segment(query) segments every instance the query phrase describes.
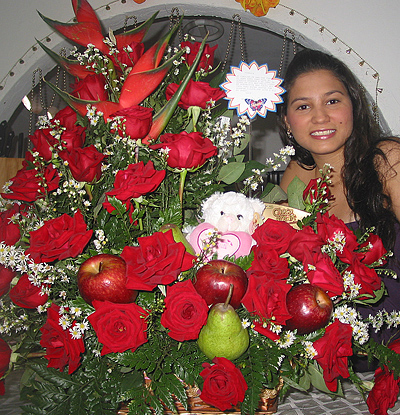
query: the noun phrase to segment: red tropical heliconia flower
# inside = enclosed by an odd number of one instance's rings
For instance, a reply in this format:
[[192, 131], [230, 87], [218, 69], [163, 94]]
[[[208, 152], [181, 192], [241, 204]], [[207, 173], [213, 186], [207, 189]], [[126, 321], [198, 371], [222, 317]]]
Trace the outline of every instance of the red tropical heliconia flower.
[[92, 44], [102, 52], [106, 54], [108, 50], [108, 46], [103, 41], [103, 37], [101, 25], [94, 10], [90, 5], [87, 0], [72, 0], [72, 3], [76, 17], [77, 23], [64, 23], [53, 20], [46, 17], [39, 12], [39, 14], [45, 22], [55, 30], [64, 36], [78, 44], [85, 47], [89, 44]]
[[[152, 47], [140, 57], [131, 70], [124, 83], [118, 102], [104, 101], [90, 101], [78, 99], [50, 84], [48, 85], [65, 100], [69, 106], [82, 115], [86, 116], [88, 104], [95, 106], [97, 111], [102, 111], [105, 120], [113, 113], [140, 103], [155, 90], [171, 68], [173, 61], [183, 54], [183, 49], [167, 61], [160, 65], [163, 56], [169, 40], [180, 24], [176, 25]], [[86, 0], [72, 0], [77, 23], [61, 23], [50, 19], [42, 15], [43, 20], [64, 36], [80, 45], [86, 46], [92, 44], [107, 56], [109, 51], [104, 41], [100, 23], [95, 12]], [[156, 13], [140, 26], [129, 31], [115, 36], [117, 46], [121, 51], [132, 42], [141, 42], [157, 15]], [[78, 67], [78, 62], [64, 58], [56, 54], [39, 42], [43, 49], [61, 65], [75, 76], [81, 79], [86, 77], [85, 71]], [[88, 74], [94, 73], [88, 69]]]

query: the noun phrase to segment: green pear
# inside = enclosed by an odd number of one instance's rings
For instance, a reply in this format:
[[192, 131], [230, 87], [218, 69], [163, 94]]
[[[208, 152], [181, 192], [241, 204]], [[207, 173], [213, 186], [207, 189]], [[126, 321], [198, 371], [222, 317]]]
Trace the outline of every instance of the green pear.
[[215, 304], [211, 309], [209, 313], [206, 325], [201, 329], [198, 340], [198, 345], [201, 351], [210, 359], [217, 357], [224, 357], [230, 360], [234, 360], [243, 354], [247, 349], [249, 345], [249, 335], [247, 329], [244, 328], [240, 319], [234, 308], [228, 303], [232, 294], [233, 286], [232, 283], [230, 289], [226, 302]]

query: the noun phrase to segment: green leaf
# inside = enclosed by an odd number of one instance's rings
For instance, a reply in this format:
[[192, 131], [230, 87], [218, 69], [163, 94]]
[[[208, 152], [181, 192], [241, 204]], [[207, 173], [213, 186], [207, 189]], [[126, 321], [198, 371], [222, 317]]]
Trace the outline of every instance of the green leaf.
[[115, 211], [114, 211], [110, 214], [115, 215], [122, 216], [125, 212], [126, 214], [127, 209], [126, 205], [114, 196], [108, 198], [109, 203], [115, 208]]
[[363, 304], [372, 304], [376, 303], [383, 297], [386, 292], [386, 288], [384, 283], [382, 280], [380, 289], [374, 291], [374, 295], [364, 294], [363, 297], [369, 297], [371, 298], [366, 298], [361, 301], [356, 301], [358, 300], [353, 301], [356, 303]]
[[217, 178], [217, 180], [223, 181], [224, 183], [228, 184], [232, 184], [238, 181], [239, 177], [241, 176], [245, 169], [245, 163], [233, 162], [222, 166]]
[[[214, 88], [217, 88], [222, 83], [226, 80], [226, 76], [228, 72], [228, 71], [226, 68], [224, 71], [218, 72], [216, 76], [213, 77], [209, 83], [210, 86]], [[233, 112], [231, 109], [231, 113], [233, 114]], [[229, 117], [232, 118], [232, 115]]]
[[286, 376], [282, 376], [283, 379], [285, 384], [289, 385], [290, 387], [294, 388], [303, 392], [307, 392], [311, 385], [311, 379], [309, 374], [305, 373], [300, 379], [298, 383], [293, 380], [294, 379], [289, 378]]
[[298, 209], [303, 210], [305, 209], [305, 205], [303, 199], [303, 193], [306, 188], [306, 184], [300, 180], [297, 176], [295, 176], [291, 183], [288, 186], [287, 193], [288, 199], [288, 203], [290, 207]]
[[338, 388], [337, 392], [333, 392], [328, 389], [326, 385], [325, 381], [323, 377], [323, 371], [321, 367], [319, 365], [315, 364], [316, 365], [310, 364], [308, 367], [308, 371], [310, 375], [310, 380], [312, 385], [321, 391], [328, 394], [332, 395], [336, 395], [341, 397], [345, 397], [344, 396], [341, 384], [339, 380], [338, 381]]
[[285, 200], [287, 199], [287, 195], [279, 185], [275, 185], [271, 183], [267, 183], [267, 185], [261, 197], [261, 200], [266, 203], [276, 203], [280, 201]]
[[[175, 395], [179, 402], [184, 406], [185, 410], [188, 410], [186, 389], [183, 384], [175, 375], [171, 374], [167, 375], [168, 376], [163, 377], [163, 381], [164, 381], [169, 385], [169, 389], [172, 394]], [[175, 408], [170, 408], [173, 409]]]

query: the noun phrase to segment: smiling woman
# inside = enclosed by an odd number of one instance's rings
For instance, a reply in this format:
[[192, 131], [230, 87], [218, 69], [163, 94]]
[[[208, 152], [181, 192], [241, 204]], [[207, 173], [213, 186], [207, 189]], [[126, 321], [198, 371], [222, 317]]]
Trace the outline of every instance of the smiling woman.
[[[400, 195], [400, 143], [397, 137], [385, 137], [378, 127], [364, 95], [363, 89], [347, 66], [335, 57], [318, 51], [306, 49], [297, 54], [290, 64], [286, 72], [284, 86], [287, 91], [284, 104], [280, 109], [281, 138], [286, 145], [294, 145], [296, 152], [282, 177], [281, 186], [286, 192], [295, 176], [307, 184], [310, 180], [321, 176], [324, 165], [329, 164], [333, 169], [330, 188], [332, 196], [329, 211], [343, 221], [362, 230], [373, 229], [381, 237], [386, 248], [395, 252], [388, 267], [399, 273], [400, 247], [400, 206], [398, 202]], [[400, 283], [392, 278], [384, 278], [389, 295], [375, 307], [375, 312], [384, 308], [388, 310], [398, 310], [400, 302]], [[388, 330], [381, 335], [386, 342], [393, 335], [398, 337], [399, 333], [394, 330]], [[370, 309], [365, 311], [366, 315], [370, 313]]]

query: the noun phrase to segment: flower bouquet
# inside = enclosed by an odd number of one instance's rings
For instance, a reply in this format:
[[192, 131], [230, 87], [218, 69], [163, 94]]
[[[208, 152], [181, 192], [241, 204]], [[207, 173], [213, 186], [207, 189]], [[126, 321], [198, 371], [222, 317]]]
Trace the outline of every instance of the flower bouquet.
[[[397, 398], [400, 369], [398, 341], [386, 346], [369, 339], [368, 328], [399, 324], [399, 313], [384, 313], [364, 321], [354, 306], [376, 302], [385, 293], [380, 273], [391, 273], [383, 267], [388, 255], [378, 237], [350, 231], [343, 222], [325, 212], [328, 206], [329, 170], [304, 190], [305, 201], [301, 208], [309, 213], [295, 228], [283, 221], [267, 219], [252, 233], [255, 243], [248, 256], [225, 258], [246, 271], [247, 289], [238, 308], [229, 311], [248, 335], [248, 345], [235, 360], [220, 356], [206, 357], [197, 341], [210, 316], [210, 306], [194, 287], [198, 270], [205, 266], [218, 241], [218, 233], [211, 236], [202, 253], [195, 256], [181, 229], [196, 225], [202, 201], [216, 192], [240, 188], [242, 192], [256, 191], [264, 172], [274, 167], [291, 152], [285, 148], [265, 165], [252, 161], [244, 162], [241, 153], [248, 144], [246, 116], [231, 131], [227, 122], [230, 112], [215, 103], [225, 95], [218, 87], [222, 75], [213, 66], [213, 49], [206, 44], [186, 41], [177, 48], [168, 46], [176, 26], [145, 52], [142, 40], [157, 15], [132, 30], [103, 36], [99, 20], [87, 0], [72, 0], [77, 22], [68, 25], [41, 16], [53, 28], [79, 45], [67, 59], [42, 46], [54, 59], [77, 79], [70, 94], [50, 85], [69, 104], [51, 119], [43, 118], [31, 138], [32, 148], [26, 155], [23, 167], [2, 192], [0, 219], [0, 394], [4, 394], [4, 382], [12, 369], [24, 369], [20, 390], [25, 414], [115, 414], [119, 412], [141, 415], [189, 410], [193, 395], [209, 408], [252, 414], [271, 411], [262, 394], [266, 389], [281, 389], [282, 396], [293, 387], [307, 391], [312, 385], [332, 395], [342, 395], [341, 379], [351, 379], [363, 395], [370, 390], [352, 370], [349, 357], [358, 353], [379, 361], [375, 386], [367, 397], [370, 408], [390, 408]], [[320, 287], [329, 310], [326, 320], [311, 331], [295, 325], [287, 297], [298, 286]], [[259, 197], [269, 201], [269, 185]]]

